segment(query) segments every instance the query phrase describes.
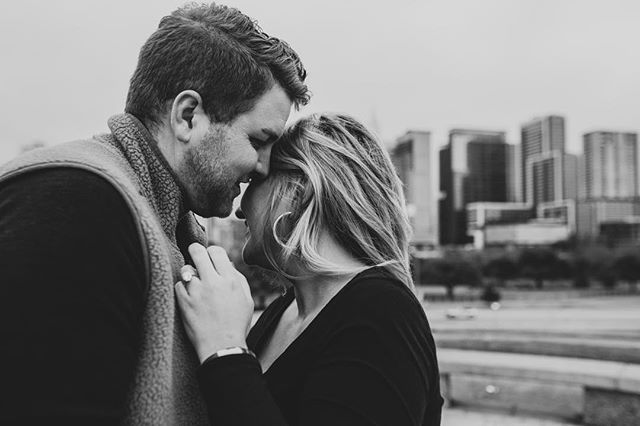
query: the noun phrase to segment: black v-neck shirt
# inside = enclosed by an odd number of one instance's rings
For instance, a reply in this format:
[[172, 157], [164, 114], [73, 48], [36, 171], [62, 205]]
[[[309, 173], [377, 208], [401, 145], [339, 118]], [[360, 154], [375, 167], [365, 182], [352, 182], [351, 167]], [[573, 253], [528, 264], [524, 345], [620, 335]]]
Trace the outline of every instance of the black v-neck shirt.
[[[263, 375], [256, 359], [249, 355], [235, 355], [219, 358], [206, 363], [199, 369], [199, 380], [213, 423], [220, 425], [302, 425], [306, 426], [325, 425], [431, 426], [440, 424], [442, 402], [434, 341], [423, 308], [409, 289], [380, 268], [371, 268], [357, 275], [337, 293], [300, 335], [284, 351]], [[271, 337], [283, 313], [294, 300], [294, 293], [290, 290], [271, 304], [260, 317], [247, 338], [248, 347], [259, 355]]]

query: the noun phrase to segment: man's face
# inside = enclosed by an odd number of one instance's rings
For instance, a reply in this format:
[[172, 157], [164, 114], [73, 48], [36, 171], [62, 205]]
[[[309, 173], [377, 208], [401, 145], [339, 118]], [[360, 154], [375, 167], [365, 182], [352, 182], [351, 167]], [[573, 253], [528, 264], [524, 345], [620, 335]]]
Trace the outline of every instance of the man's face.
[[204, 136], [186, 151], [178, 173], [184, 184], [191, 209], [197, 214], [204, 217], [218, 216], [225, 217], [231, 214], [233, 199], [240, 194], [240, 183], [247, 182], [253, 174], [264, 178], [268, 175], [271, 149], [274, 143], [282, 134], [291, 109], [292, 103], [284, 90], [276, 84], [258, 99], [253, 109], [238, 116], [228, 124], [212, 123]]

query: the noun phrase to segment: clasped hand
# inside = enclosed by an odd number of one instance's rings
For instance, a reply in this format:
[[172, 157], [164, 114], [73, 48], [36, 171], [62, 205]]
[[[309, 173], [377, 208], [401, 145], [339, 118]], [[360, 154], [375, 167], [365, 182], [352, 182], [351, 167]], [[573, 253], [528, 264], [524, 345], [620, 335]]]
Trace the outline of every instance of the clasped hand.
[[187, 334], [195, 348], [201, 362], [217, 351], [234, 346], [246, 347], [246, 338], [253, 313], [254, 305], [246, 278], [236, 270], [224, 249], [218, 246], [205, 247], [197, 243], [189, 245], [189, 251], [198, 274], [187, 283], [179, 282], [175, 285], [176, 296]]

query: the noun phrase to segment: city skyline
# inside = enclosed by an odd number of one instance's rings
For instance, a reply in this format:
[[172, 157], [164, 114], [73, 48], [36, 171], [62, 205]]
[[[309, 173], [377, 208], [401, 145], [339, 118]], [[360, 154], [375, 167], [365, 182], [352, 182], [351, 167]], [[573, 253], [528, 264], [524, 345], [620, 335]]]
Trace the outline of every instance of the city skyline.
[[[640, 86], [636, 77], [640, 72], [640, 62], [633, 41], [640, 38], [640, 28], [634, 18], [640, 15], [640, 3], [626, 1], [594, 2], [574, 1], [442, 0], [422, 2], [403, 0], [390, 6], [374, 7], [362, 0], [347, 3], [310, 1], [303, 8], [291, 0], [276, 0], [266, 3], [255, 0], [226, 1], [259, 21], [266, 31], [287, 40], [300, 54], [309, 72], [309, 85], [315, 94], [310, 105], [292, 116], [327, 110], [347, 112], [374, 128], [389, 143], [410, 130], [429, 130], [434, 147], [444, 146], [449, 128], [495, 129], [506, 132], [507, 143], [519, 143], [519, 127], [532, 116], [561, 115], [567, 119], [567, 152], [580, 153], [583, 133], [600, 129], [638, 132], [640, 125]], [[141, 45], [162, 17], [184, 2], [171, 0], [142, 4], [117, 0], [108, 4], [71, 0], [53, 3], [28, 1], [0, 5], [0, 42], [5, 60], [0, 71], [0, 92], [5, 101], [0, 109], [3, 136], [0, 142], [0, 162], [20, 152], [21, 146], [44, 140], [48, 145], [86, 137], [106, 130], [106, 118], [122, 110], [129, 80]]]
[[[505, 144], [505, 132], [471, 129], [450, 129], [448, 144], [438, 149], [432, 145], [430, 133], [409, 132], [398, 139], [390, 153], [405, 188], [412, 225], [418, 236], [411, 241], [417, 249], [429, 247], [423, 230], [436, 227], [438, 231], [438, 245], [473, 245], [478, 249], [488, 244], [544, 245], [567, 240], [573, 236], [587, 241], [601, 238], [606, 223], [608, 241], [623, 241], [624, 229], [635, 230], [640, 222], [640, 203], [639, 190], [640, 162], [637, 132], [597, 131], [583, 134], [585, 153], [578, 155], [565, 153], [565, 118], [559, 115], [532, 118], [521, 126], [522, 143], [516, 146]], [[438, 199], [437, 217], [427, 210], [428, 201]], [[514, 197], [516, 186], [521, 186], [521, 197]], [[418, 204], [427, 201], [423, 207]]]

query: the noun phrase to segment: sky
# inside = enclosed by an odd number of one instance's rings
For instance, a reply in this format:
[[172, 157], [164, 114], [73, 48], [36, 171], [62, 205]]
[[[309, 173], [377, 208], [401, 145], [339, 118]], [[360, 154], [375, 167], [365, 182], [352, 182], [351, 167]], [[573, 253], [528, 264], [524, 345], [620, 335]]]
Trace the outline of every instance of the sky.
[[[564, 115], [567, 125], [567, 150], [580, 153], [583, 133], [600, 129], [640, 132], [640, 1], [630, 0], [398, 0], [387, 2], [353, 0], [230, 0], [224, 4], [236, 7], [256, 20], [268, 34], [284, 39], [298, 52], [308, 71], [308, 84], [314, 95], [309, 105], [292, 115], [292, 119], [312, 112], [333, 111], [351, 114], [370, 126], [389, 144], [410, 129], [430, 131], [435, 148], [445, 143], [450, 129], [463, 128], [507, 131], [507, 142], [519, 143], [521, 125], [532, 118], [550, 114]], [[107, 130], [106, 121], [109, 116], [123, 111], [129, 79], [134, 70], [141, 45], [155, 29], [161, 17], [182, 5], [183, 1], [67, 0], [45, 1], [24, 0], [0, 3], [0, 163], [12, 158], [25, 145], [40, 141], [48, 145], [90, 136]]]

